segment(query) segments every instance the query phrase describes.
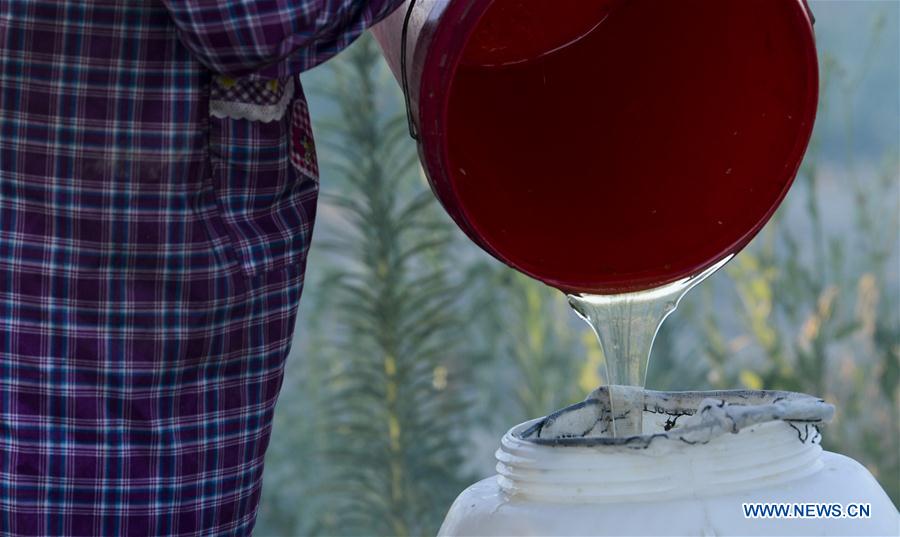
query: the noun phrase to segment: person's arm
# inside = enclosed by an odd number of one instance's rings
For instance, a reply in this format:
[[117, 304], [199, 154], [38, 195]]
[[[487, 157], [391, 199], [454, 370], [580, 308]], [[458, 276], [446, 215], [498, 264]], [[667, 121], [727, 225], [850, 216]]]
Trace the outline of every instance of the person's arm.
[[350, 44], [367, 28], [390, 14], [404, 0], [162, 0], [175, 22], [182, 42], [208, 67], [215, 72], [232, 77], [251, 75], [263, 78], [280, 78], [308, 69], [326, 60]]

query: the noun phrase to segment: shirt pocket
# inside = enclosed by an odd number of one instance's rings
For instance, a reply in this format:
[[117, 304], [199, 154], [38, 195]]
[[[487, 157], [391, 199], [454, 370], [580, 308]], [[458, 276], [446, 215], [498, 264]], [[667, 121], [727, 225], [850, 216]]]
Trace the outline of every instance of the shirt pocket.
[[242, 270], [249, 276], [282, 268], [286, 265], [305, 262], [313, 229], [318, 188], [318, 167], [306, 100], [297, 76], [271, 80], [233, 79], [215, 75], [211, 83], [209, 109], [209, 148], [212, 188], [220, 218]]

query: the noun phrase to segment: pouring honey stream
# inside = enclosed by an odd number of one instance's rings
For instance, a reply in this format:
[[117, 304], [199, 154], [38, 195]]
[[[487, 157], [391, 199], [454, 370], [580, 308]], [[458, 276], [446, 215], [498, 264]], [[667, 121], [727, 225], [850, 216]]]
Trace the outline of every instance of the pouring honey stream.
[[663, 322], [677, 307], [679, 302], [687, 292], [727, 263], [734, 256], [730, 255], [700, 273], [655, 289], [614, 295], [576, 294], [567, 295], [569, 303], [576, 312], [591, 328], [597, 337], [604, 352], [607, 384], [609, 388], [611, 413], [610, 428], [613, 437], [624, 437], [642, 434], [642, 421], [647, 369], [655, 337]]

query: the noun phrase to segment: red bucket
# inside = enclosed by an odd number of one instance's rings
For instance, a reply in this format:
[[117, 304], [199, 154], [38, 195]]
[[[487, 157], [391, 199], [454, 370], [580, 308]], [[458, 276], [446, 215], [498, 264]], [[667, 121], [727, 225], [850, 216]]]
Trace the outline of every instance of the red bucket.
[[[373, 30], [395, 75], [406, 82], [411, 124], [430, 183], [446, 210], [471, 239], [504, 263], [564, 291], [609, 294], [653, 288], [697, 273], [745, 246], [773, 214], [796, 175], [811, 134], [817, 105], [818, 73], [811, 17], [803, 0], [419, 0], [410, 12], [407, 4]], [[406, 66], [401, 65], [401, 41], [408, 14]]]

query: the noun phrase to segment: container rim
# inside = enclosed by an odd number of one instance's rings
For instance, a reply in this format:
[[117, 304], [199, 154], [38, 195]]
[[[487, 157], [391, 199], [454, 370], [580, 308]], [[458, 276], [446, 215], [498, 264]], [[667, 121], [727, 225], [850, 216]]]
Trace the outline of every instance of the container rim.
[[[544, 446], [559, 447], [586, 447], [619, 446], [645, 450], [655, 440], [675, 441], [691, 445], [704, 444], [726, 433], [735, 433], [754, 425], [770, 422], [785, 422], [789, 424], [805, 424], [803, 431], [795, 425], [800, 441], [807, 442], [812, 426], [818, 435], [818, 427], [833, 418], [834, 406], [815, 396], [796, 392], [769, 390], [665, 391], [645, 390], [644, 413], [666, 415], [666, 429], [661, 432], [625, 437], [602, 436], [609, 424], [611, 416], [608, 387], [601, 387], [590, 394], [587, 399], [559, 410], [543, 418], [526, 422], [512, 428], [506, 435], [516, 440]], [[682, 427], [677, 422], [680, 417], [690, 417]]]

